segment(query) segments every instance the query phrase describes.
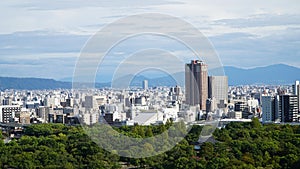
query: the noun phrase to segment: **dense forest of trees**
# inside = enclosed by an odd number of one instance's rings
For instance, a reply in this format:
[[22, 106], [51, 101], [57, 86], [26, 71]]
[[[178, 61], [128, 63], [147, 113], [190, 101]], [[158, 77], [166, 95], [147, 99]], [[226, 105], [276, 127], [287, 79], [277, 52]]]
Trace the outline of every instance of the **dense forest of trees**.
[[[209, 143], [204, 143], [201, 147], [200, 151], [196, 152], [190, 143], [197, 141], [202, 128], [199, 126], [194, 126], [186, 137], [171, 150], [153, 157], [138, 159], [122, 157], [106, 151], [102, 149], [87, 136], [81, 126], [67, 126], [60, 124], [44, 124], [32, 125], [25, 129], [25, 134], [21, 139], [12, 141], [6, 144], [0, 139], [0, 168], [90, 168], [121, 168], [125, 166], [143, 168], [186, 168], [190, 169], [195, 168], [206, 168], [210, 169], [225, 168], [231, 169], [240, 168], [250, 169], [253, 168], [300, 168], [300, 126], [282, 125], [271, 124], [267, 125], [261, 125], [256, 118], [250, 123], [231, 123], [222, 129], [217, 129], [214, 133], [214, 138], [219, 141], [215, 144]], [[173, 125], [171, 121], [165, 125], [157, 126], [134, 126], [130, 127], [126, 126], [117, 129], [117, 131], [131, 136], [144, 138], [153, 136], [162, 132]], [[0, 137], [3, 137], [1, 133], [0, 131]], [[151, 149], [151, 145], [147, 148]]]

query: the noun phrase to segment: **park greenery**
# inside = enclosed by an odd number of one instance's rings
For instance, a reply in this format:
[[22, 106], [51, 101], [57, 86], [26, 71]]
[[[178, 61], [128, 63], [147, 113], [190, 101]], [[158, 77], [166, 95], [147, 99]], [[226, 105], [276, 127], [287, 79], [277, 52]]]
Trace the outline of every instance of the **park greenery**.
[[[230, 123], [225, 128], [217, 129], [214, 133], [214, 138], [218, 141], [215, 143], [205, 142], [199, 151], [194, 150], [192, 143], [197, 141], [202, 130], [202, 126], [193, 126], [188, 135], [169, 151], [152, 157], [142, 158], [136, 158], [120, 157], [116, 153], [107, 151], [101, 148], [89, 138], [81, 126], [69, 126], [61, 124], [41, 124], [31, 125], [25, 129], [24, 136], [17, 140], [13, 140], [6, 144], [0, 139], [0, 168], [86, 168], [158, 168], [156, 169], [168, 168], [172, 169], [177, 168], [206, 168], [211, 169], [226, 168], [230, 169], [241, 168], [249, 169], [254, 168], [268, 169], [275, 168], [300, 168], [300, 126], [296, 125], [260, 124], [257, 118], [250, 123]], [[115, 128], [119, 133], [138, 138], [145, 138], [160, 134], [174, 126], [171, 120], [167, 124], [156, 126], [127, 126]], [[156, 151], [150, 144], [146, 144], [143, 151]], [[0, 131], [0, 137], [5, 137], [1, 133]]]

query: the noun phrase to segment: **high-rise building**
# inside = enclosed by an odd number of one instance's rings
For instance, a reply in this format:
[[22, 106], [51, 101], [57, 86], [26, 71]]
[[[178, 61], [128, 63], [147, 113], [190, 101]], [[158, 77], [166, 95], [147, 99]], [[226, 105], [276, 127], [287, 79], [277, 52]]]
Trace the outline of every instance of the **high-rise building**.
[[12, 98], [10, 97], [5, 97], [3, 100], [2, 106], [3, 105], [12, 105]]
[[295, 84], [291, 87], [293, 87], [293, 91], [294, 95], [298, 96], [297, 97], [298, 103], [298, 110], [300, 110], [300, 82], [299, 81], [295, 81]]
[[36, 108], [36, 114], [38, 118], [41, 118], [41, 121], [45, 123], [48, 122], [48, 119], [50, 111], [50, 107], [43, 106], [39, 106], [39, 108]]
[[277, 95], [274, 97], [275, 101], [274, 99], [275, 105], [275, 122], [281, 122], [281, 114], [279, 114], [279, 107], [280, 95]]
[[82, 115], [82, 120], [84, 124], [91, 125], [97, 123], [99, 119], [99, 114], [97, 113], [86, 113]]
[[276, 101], [274, 96], [267, 95], [263, 95], [262, 98], [262, 118], [263, 122], [270, 122], [275, 121], [275, 113], [276, 115], [275, 103]]
[[[208, 98], [214, 98], [218, 106], [222, 101], [225, 103], [229, 102], [228, 101], [228, 77], [226, 76], [209, 76], [208, 79]], [[218, 107], [220, 108], [219, 105]]]
[[176, 85], [175, 87], [171, 87], [170, 90], [170, 95], [178, 95], [176, 96], [183, 94], [181, 92], [181, 88], [180, 87]]
[[8, 123], [12, 121], [15, 121], [15, 118], [20, 118], [20, 113], [21, 109], [20, 106], [14, 105], [2, 105], [4, 106], [0, 106], [0, 122], [3, 123]]
[[147, 90], [148, 88], [148, 80], [143, 80], [143, 86], [142, 86], [144, 90]]
[[216, 110], [217, 108], [217, 104], [215, 98], [208, 98], [206, 102], [206, 112], [209, 113], [207, 112], [212, 112]]
[[298, 89], [298, 85], [299, 87], [300, 83], [297, 79], [297, 81], [295, 81], [295, 84], [291, 87], [293, 87], [293, 91], [294, 95], [297, 95], [299, 90]]
[[73, 107], [74, 103], [74, 99], [72, 98], [67, 98], [66, 101], [66, 106], [69, 107]]
[[279, 112], [278, 112], [281, 117], [281, 122], [298, 122], [298, 99], [296, 95], [281, 95], [280, 97], [279, 95], [279, 99], [278, 108]]
[[103, 105], [107, 102], [106, 97], [107, 96], [85, 96], [85, 105], [84, 103], [85, 108], [90, 109], [99, 109], [100, 104], [101, 105]]
[[93, 96], [85, 96], [85, 100], [84, 107], [88, 109], [92, 109], [94, 106], [94, 100]]
[[204, 62], [197, 60], [193, 60], [190, 64], [186, 64], [185, 67], [185, 87], [186, 99], [186, 103], [193, 106], [199, 104], [200, 106], [200, 110], [206, 110], [206, 101], [208, 97], [208, 75], [207, 66]]

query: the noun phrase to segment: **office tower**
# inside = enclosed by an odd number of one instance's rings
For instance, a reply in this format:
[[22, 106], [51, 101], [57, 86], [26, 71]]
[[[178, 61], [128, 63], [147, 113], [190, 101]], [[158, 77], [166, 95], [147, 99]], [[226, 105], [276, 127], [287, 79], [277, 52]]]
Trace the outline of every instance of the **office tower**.
[[174, 89], [175, 96], [176, 95], [180, 95], [181, 93], [181, 88], [178, 86], [177, 85]]
[[105, 95], [103, 96], [85, 96], [84, 108], [85, 107], [87, 109], [99, 109], [99, 106], [103, 105], [107, 103], [108, 103], [107, 97]]
[[170, 90], [170, 95], [178, 95], [176, 96], [183, 94], [181, 92], [181, 88], [178, 86], [174, 86], [176, 87], [171, 87]]
[[208, 98], [206, 102], [206, 110], [207, 114], [209, 112], [214, 112], [217, 108], [217, 104], [215, 98]]
[[281, 95], [280, 97], [279, 95], [278, 111], [280, 112], [278, 112], [281, 119], [281, 122], [298, 122], [298, 99], [296, 95]]
[[10, 97], [5, 97], [3, 100], [2, 105], [12, 105], [12, 98]]
[[99, 114], [97, 113], [86, 113], [82, 115], [83, 117], [82, 116], [82, 121], [84, 124], [91, 125], [97, 123], [99, 119]]
[[2, 105], [4, 106], [0, 106], [0, 123], [8, 123], [12, 121], [14, 122], [15, 120], [15, 118], [20, 118], [20, 113], [21, 109], [20, 106], [12, 105]]
[[182, 96], [181, 88], [178, 86], [174, 87], [171, 87], [170, 89], [169, 96], [171, 100], [176, 101], [174, 100], [179, 100], [180, 98], [180, 96]]
[[135, 98], [135, 104], [137, 105], [141, 105], [145, 106], [146, 104], [146, 98], [143, 96]]
[[44, 123], [48, 122], [48, 119], [50, 111], [50, 107], [40, 106], [38, 107], [40, 108], [36, 108], [36, 114], [38, 118], [41, 118], [41, 121]]
[[297, 97], [298, 105], [298, 110], [300, 110], [300, 82], [299, 81], [295, 81], [295, 84], [291, 87], [293, 87], [293, 91], [294, 95], [298, 96]]
[[214, 98], [218, 106], [218, 108], [224, 108], [219, 106], [222, 100], [225, 103], [229, 102], [228, 101], [228, 77], [226, 76], [209, 76], [208, 79], [208, 98]]
[[239, 101], [235, 103], [234, 106], [234, 111], [242, 111], [243, 112], [247, 110], [248, 106], [246, 102], [247, 101]]
[[185, 83], [186, 99], [186, 103], [193, 106], [199, 104], [200, 106], [200, 110], [206, 110], [206, 101], [208, 97], [208, 77], [207, 66], [204, 62], [197, 60], [193, 60], [190, 64], [186, 64], [185, 67]]
[[67, 98], [66, 101], [66, 106], [69, 107], [73, 107], [74, 105], [74, 99], [72, 98]]
[[281, 96], [277, 95], [273, 98], [275, 99], [274, 103], [275, 101], [275, 122], [280, 122], [281, 120], [281, 115], [279, 113], [279, 103], [280, 97]]
[[299, 90], [298, 89], [299, 84], [300, 86], [300, 82], [299, 81], [295, 81], [295, 84], [291, 87], [293, 87], [293, 94], [296, 95], [297, 95]]
[[262, 118], [263, 122], [268, 122], [275, 121], [275, 116], [276, 112], [275, 105], [276, 100], [274, 96], [267, 95], [263, 95], [262, 98]]
[[85, 102], [84, 106], [85, 108], [92, 109], [94, 106], [94, 101], [93, 96], [85, 96]]
[[142, 86], [144, 90], [147, 90], [148, 88], [148, 80], [143, 80]]

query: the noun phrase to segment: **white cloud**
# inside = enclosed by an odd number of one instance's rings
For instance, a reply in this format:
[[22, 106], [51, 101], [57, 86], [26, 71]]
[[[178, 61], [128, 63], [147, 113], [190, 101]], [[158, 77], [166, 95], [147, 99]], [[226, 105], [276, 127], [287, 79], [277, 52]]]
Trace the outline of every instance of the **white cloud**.
[[300, 26], [300, 14], [294, 15], [296, 14], [292, 15], [284, 14], [286, 15], [272, 14], [262, 14], [258, 15], [254, 15], [246, 18], [226, 19], [217, 20], [215, 21], [216, 25], [224, 25], [235, 28], [245, 28], [260, 27], [258, 28], [265, 27], [279, 27], [279, 26], [283, 27], [296, 26]]
[[[32, 0], [24, 1], [13, 0], [0, 2], [0, 53], [1, 75], [29, 75], [51, 77], [60, 77], [69, 75], [80, 51], [88, 38], [104, 26], [125, 16], [147, 12], [162, 13], [176, 16], [185, 20], [192, 24], [207, 36], [212, 41], [225, 65], [233, 65], [241, 67], [250, 67], [278, 63], [288, 63], [300, 67], [299, 35], [300, 21], [300, 1], [296, 0], [278, 1], [244, 0], [185, 0], [171, 1], [167, 0], [141, 1], [122, 0], [112, 1], [107, 0], [101, 1], [93, 0], [81, 1], [77, 0], [45, 1]], [[159, 47], [181, 55], [190, 55], [187, 51], [171, 42], [160, 39], [156, 46], [150, 41], [141, 43], [137, 40], [129, 42], [115, 50], [113, 56], [123, 57], [139, 49], [147, 47]], [[108, 67], [116, 63], [111, 59], [104, 65]], [[41, 67], [43, 67], [43, 71], [35, 71]], [[188, 60], [194, 56], [187, 56]], [[24, 69], [23, 73], [20, 68]]]
[[300, 67], [300, 56], [299, 58], [300, 51], [299, 47], [300, 43], [300, 28], [296, 29], [297, 28], [289, 29], [278, 31], [270, 35], [261, 37], [250, 34], [240, 33], [235, 33], [216, 36], [211, 38], [211, 39], [220, 55], [221, 59], [225, 65], [233, 65], [241, 67], [251, 67], [262, 66], [280, 63], [284, 63], [295, 66]]
[[31, 77], [50, 78], [59, 79], [67, 77], [72, 77], [74, 70], [75, 62], [76, 64], [77, 54], [75, 53], [53, 53], [49, 54], [27, 55], [22, 55], [3, 57], [0, 58], [0, 68], [1, 76], [22, 77]]
[[29, 32], [16, 32], [12, 34], [0, 34], [0, 55], [7, 55], [5, 56], [21, 54], [22, 55], [30, 54], [51, 53], [58, 53], [63, 52], [67, 53], [74, 52], [80, 52], [80, 50], [87, 40], [88, 40], [89, 36], [77, 35], [67, 34], [58, 32], [40, 31], [33, 31]]

